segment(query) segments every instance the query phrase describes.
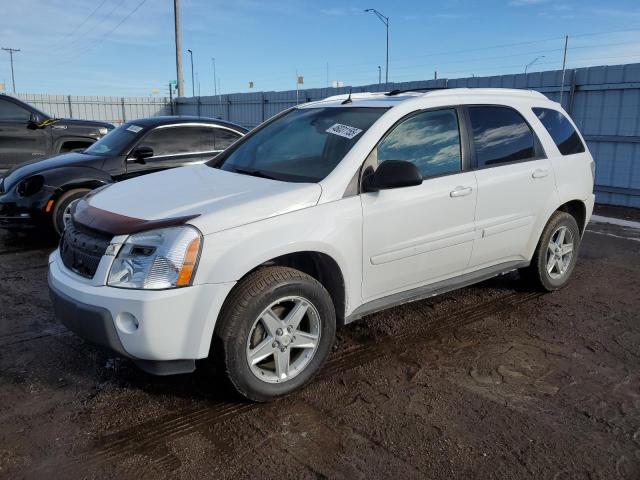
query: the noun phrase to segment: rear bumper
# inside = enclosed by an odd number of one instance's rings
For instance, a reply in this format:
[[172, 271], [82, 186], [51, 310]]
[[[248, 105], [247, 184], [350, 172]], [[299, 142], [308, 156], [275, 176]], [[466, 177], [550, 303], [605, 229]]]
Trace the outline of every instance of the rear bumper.
[[[191, 372], [195, 367], [195, 360], [207, 357], [214, 328], [221, 307], [233, 284], [207, 284], [175, 289], [154, 291], [148, 290], [132, 290], [105, 286], [97, 283], [99, 279], [85, 279], [67, 269], [62, 263], [57, 250], [50, 257], [48, 281], [56, 315], [63, 324], [81, 337], [93, 343], [107, 347], [121, 355], [132, 359], [142, 370], [161, 375]], [[110, 257], [103, 257], [103, 262]]]

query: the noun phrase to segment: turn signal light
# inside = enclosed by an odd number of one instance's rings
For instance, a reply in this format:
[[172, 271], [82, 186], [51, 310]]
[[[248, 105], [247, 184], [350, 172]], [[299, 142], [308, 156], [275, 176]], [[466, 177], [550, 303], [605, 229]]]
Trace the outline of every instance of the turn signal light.
[[176, 283], [176, 286], [188, 286], [191, 282], [197, 261], [200, 248], [201, 239], [199, 237], [192, 240], [188, 246], [183, 265]]

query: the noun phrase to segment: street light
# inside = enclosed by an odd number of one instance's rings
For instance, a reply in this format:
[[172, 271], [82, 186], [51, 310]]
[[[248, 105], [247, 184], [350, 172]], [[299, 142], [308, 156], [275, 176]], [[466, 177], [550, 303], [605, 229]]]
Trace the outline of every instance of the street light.
[[214, 94], [214, 96], [217, 95], [217, 91], [216, 72], [216, 66], [215, 59], [216, 58], [212, 57], [213, 73]]
[[543, 58], [545, 58], [545, 56], [543, 55], [536, 58], [528, 64], [525, 66], [525, 70], [524, 73], [527, 74], [528, 67], [532, 66], [534, 63]]
[[372, 8], [363, 10], [366, 12], [375, 14], [381, 22], [385, 25], [386, 29], [386, 64], [385, 79], [385, 83], [388, 83], [388, 74], [389, 52], [389, 17], [384, 16], [382, 13], [375, 9]]
[[192, 82], [192, 97], [195, 97], [195, 83], [194, 79], [193, 60], [193, 53], [191, 49], [189, 49], [187, 50], [190, 55], [191, 70]]
[[381, 84], [381, 67], [380, 65], [376, 68], [378, 68], [379, 78], [379, 84]]

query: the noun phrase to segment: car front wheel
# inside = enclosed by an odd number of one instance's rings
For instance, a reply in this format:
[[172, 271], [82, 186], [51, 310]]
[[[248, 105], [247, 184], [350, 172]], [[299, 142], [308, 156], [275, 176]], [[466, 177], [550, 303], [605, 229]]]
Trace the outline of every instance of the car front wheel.
[[304, 386], [319, 369], [331, 350], [335, 335], [335, 310], [329, 294], [317, 280], [295, 269], [284, 267], [264, 267], [251, 273], [236, 286], [225, 304], [214, 337], [213, 354], [220, 360], [229, 379], [239, 393], [250, 400], [263, 402], [291, 392]]
[[65, 229], [66, 224], [70, 221], [72, 210], [75, 204], [87, 194], [91, 190], [83, 188], [79, 188], [77, 189], [73, 189], [66, 192], [58, 199], [54, 208], [52, 216], [53, 226], [56, 233], [61, 236]]

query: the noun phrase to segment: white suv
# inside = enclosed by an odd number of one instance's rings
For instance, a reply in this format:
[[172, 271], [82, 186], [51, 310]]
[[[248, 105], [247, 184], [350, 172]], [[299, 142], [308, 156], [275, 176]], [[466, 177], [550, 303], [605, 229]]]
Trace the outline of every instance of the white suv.
[[292, 391], [309, 381], [330, 353], [337, 327], [378, 310], [452, 290], [515, 269], [539, 287], [550, 291], [565, 286], [575, 265], [581, 237], [593, 209], [594, 162], [578, 132], [560, 106], [537, 92], [500, 89], [451, 89], [425, 92], [343, 95], [299, 106], [268, 120], [208, 164], [152, 174], [96, 190], [78, 204], [58, 248], [50, 257], [49, 282], [57, 316], [72, 330], [88, 340], [110, 347], [152, 374], [193, 372], [197, 358], [216, 357], [236, 389], [247, 398], [261, 402]]

